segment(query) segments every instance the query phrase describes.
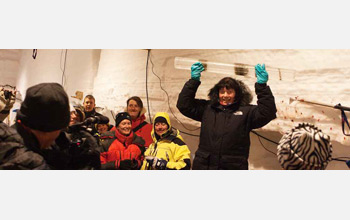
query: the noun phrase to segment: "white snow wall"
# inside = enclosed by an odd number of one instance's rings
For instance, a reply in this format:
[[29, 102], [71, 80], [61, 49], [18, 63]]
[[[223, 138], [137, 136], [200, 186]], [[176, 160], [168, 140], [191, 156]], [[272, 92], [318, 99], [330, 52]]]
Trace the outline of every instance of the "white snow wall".
[[[260, 63], [264, 63], [269, 66], [296, 70], [295, 80], [291, 82], [281, 81], [271, 79], [268, 83], [273, 91], [278, 109], [278, 118], [257, 132], [271, 139], [278, 142], [282, 134], [300, 122], [306, 122], [313, 123], [330, 136], [333, 144], [333, 157], [349, 156], [350, 139], [343, 135], [341, 130], [340, 111], [332, 109], [296, 102], [289, 104], [289, 97], [297, 97], [333, 105], [340, 103], [345, 106], [350, 106], [349, 94], [350, 56], [350, 50], [210, 50], [196, 49], [182, 50], [168, 49], [166, 50], [151, 50], [151, 61], [148, 65], [148, 92], [151, 117], [158, 111], [165, 111], [169, 113], [173, 126], [187, 133], [198, 134], [199, 130], [191, 131], [186, 128], [195, 129], [201, 125], [181, 115], [176, 107], [177, 97], [183, 85], [190, 77], [190, 71], [179, 70], [174, 68], [174, 60], [176, 56], [202, 59], [226, 63], [243, 63], [253, 65]], [[147, 109], [146, 88], [146, 72], [147, 50], [118, 50], [106, 49], [96, 50], [92, 49], [78, 50], [68, 49], [67, 54], [64, 82], [64, 86], [69, 96], [74, 96], [77, 90], [84, 92], [84, 96], [91, 93], [95, 96], [97, 106], [104, 108], [101, 112], [110, 117], [109, 109], [116, 113], [125, 109], [127, 98], [134, 95], [140, 96]], [[1, 50], [1, 84], [10, 83], [15, 83], [21, 94], [25, 94], [25, 90], [32, 85], [43, 82], [56, 82], [61, 83], [64, 64], [65, 50], [49, 50], [39, 49], [35, 61], [31, 56], [33, 50]], [[264, 149], [255, 135], [251, 133], [250, 169], [281, 169], [276, 157]], [[209, 89], [226, 75], [203, 72], [201, 79], [202, 83], [197, 94], [197, 98], [206, 98]], [[198, 145], [198, 138], [182, 134], [193, 155]], [[338, 162], [331, 162], [326, 169], [348, 169], [344, 163]], [[276, 145], [261, 139], [265, 147], [276, 153]], [[254, 78], [250, 79], [242, 78], [254, 93]], [[170, 107], [168, 105], [168, 97], [160, 87], [160, 81], [154, 74], [159, 76], [162, 86], [168, 92]], [[185, 128], [178, 122], [176, 118], [184, 124]], [[253, 104], [257, 103], [255, 97]]]

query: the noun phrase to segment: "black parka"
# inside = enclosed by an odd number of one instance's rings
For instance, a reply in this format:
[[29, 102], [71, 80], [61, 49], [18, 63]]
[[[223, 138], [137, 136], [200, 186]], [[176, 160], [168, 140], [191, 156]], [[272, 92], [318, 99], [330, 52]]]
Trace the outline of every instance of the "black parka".
[[22, 137], [20, 135], [15, 129], [8, 126], [4, 123], [0, 123], [0, 170], [4, 169], [19, 170], [24, 170], [31, 169], [29, 170], [42, 169], [49, 169], [49, 166], [44, 159], [43, 156], [31, 150], [24, 146], [24, 142]]
[[20, 125], [16, 124], [12, 127], [7, 126], [6, 124], [0, 122], [0, 169], [30, 170], [41, 169], [69, 170], [82, 169], [99, 169], [100, 167], [99, 153], [97, 150], [98, 145], [95, 139], [86, 132], [84, 132], [83, 143], [79, 149], [71, 146], [72, 145], [71, 140], [69, 140], [65, 132], [62, 131], [59, 136], [51, 146], [47, 149], [40, 149], [38, 140], [34, 135], [28, 132]]
[[250, 105], [247, 101], [251, 102], [250, 94], [247, 89], [241, 81], [238, 83], [243, 91], [241, 94], [242, 97], [235, 97], [235, 100], [242, 100], [238, 103], [234, 103], [228, 106], [223, 106], [219, 104], [218, 100], [209, 100], [195, 99], [195, 95], [201, 81], [190, 79], [184, 86], [178, 97], [177, 107], [182, 114], [188, 117], [201, 122], [200, 143], [193, 162], [193, 169], [248, 169], [248, 161], [250, 145], [250, 138], [249, 134], [251, 130], [262, 127], [268, 123], [276, 117], [276, 108], [274, 98], [270, 89], [266, 84], [255, 84], [255, 89], [258, 99], [258, 105]]

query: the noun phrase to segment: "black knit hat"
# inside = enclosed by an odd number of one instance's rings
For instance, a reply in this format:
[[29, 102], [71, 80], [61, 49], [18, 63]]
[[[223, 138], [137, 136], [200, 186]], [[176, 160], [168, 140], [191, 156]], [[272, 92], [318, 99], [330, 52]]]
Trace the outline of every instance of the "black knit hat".
[[27, 90], [25, 98], [21, 105], [20, 109], [17, 113], [17, 119], [30, 128], [41, 131], [48, 132], [52, 131], [59, 130], [68, 126], [70, 119], [69, 102], [68, 97], [66, 93], [61, 85], [57, 83], [42, 83], [31, 87]]
[[132, 122], [131, 117], [127, 112], [121, 112], [117, 114], [116, 117], [115, 121], [116, 121], [115, 125], [117, 128], [121, 121], [123, 121], [125, 119], [131, 120], [129, 121]]
[[156, 118], [154, 122], [154, 124], [158, 123], [158, 122], [162, 123], [166, 123], [169, 129], [169, 125], [166, 119], [167, 118], [165, 118], [161, 116], [160, 116]]

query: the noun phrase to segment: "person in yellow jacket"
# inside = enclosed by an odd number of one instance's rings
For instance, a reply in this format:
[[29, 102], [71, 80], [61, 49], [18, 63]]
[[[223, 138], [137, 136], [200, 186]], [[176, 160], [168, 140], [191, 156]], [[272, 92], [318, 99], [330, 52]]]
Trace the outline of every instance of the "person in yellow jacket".
[[151, 134], [154, 141], [145, 152], [145, 158], [142, 165], [141, 170], [163, 170], [168, 169], [172, 170], [191, 169], [190, 155], [190, 151], [188, 147], [184, 142], [182, 137], [179, 134], [179, 130], [173, 130], [171, 126], [170, 119], [168, 114], [164, 112], [158, 112], [155, 116], [153, 122], [153, 128]]

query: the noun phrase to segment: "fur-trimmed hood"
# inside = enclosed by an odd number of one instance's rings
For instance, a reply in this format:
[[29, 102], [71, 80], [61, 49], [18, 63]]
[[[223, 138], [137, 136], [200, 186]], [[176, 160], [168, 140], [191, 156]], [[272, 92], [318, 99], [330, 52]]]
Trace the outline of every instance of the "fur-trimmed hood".
[[230, 77], [226, 77], [222, 79], [209, 90], [208, 96], [210, 100], [212, 105], [216, 105], [219, 104], [219, 90], [224, 87], [228, 87], [229, 84], [230, 86], [229, 87], [233, 87], [236, 93], [233, 104], [237, 104], [240, 106], [244, 106], [248, 105], [252, 102], [253, 98], [252, 93], [248, 86], [240, 80], [234, 79]]

